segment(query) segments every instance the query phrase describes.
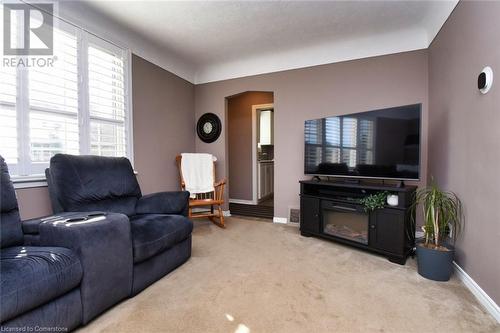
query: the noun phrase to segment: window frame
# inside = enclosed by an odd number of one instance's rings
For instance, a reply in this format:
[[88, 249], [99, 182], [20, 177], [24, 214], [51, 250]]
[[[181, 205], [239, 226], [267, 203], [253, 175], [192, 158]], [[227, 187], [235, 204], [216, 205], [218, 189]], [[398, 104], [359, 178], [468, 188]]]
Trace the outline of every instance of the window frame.
[[[90, 126], [92, 117], [90, 114], [89, 91], [88, 51], [91, 44], [111, 53], [120, 55], [123, 61], [124, 109], [125, 155], [134, 166], [133, 134], [132, 74], [131, 50], [101, 37], [63, 19], [54, 16], [54, 28], [75, 36], [77, 45], [77, 93], [78, 99], [77, 120], [79, 144], [78, 154], [83, 155], [91, 153], [91, 135]], [[18, 161], [15, 165], [15, 174], [11, 176], [15, 188], [26, 188], [47, 186], [45, 173], [31, 173], [33, 163], [30, 156], [30, 127], [29, 122], [30, 112], [38, 107], [30, 107], [29, 92], [29, 69], [18, 66], [16, 70], [16, 101], [14, 106], [16, 118]], [[48, 108], [43, 111], [55, 114], [62, 112]]]

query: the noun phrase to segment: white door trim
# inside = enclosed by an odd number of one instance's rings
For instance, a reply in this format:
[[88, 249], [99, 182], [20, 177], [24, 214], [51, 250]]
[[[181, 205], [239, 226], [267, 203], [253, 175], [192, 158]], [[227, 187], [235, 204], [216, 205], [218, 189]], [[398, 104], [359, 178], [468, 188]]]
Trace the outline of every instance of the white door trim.
[[258, 204], [258, 180], [257, 171], [258, 167], [257, 148], [257, 113], [259, 110], [268, 109], [274, 108], [274, 103], [264, 104], [252, 105], [252, 198], [253, 204]]

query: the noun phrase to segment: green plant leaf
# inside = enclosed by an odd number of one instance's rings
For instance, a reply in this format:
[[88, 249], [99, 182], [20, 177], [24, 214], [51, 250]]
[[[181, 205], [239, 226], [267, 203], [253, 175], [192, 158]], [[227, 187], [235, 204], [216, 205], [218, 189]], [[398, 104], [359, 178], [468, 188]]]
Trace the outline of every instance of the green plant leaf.
[[366, 212], [373, 211], [377, 209], [380, 209], [385, 207], [385, 202], [386, 204], [387, 196], [390, 194], [386, 191], [382, 191], [384, 192], [378, 192], [378, 193], [367, 196], [366, 197], [359, 200], [359, 203], [364, 205], [364, 208]]
[[425, 242], [427, 246], [432, 241], [434, 246], [438, 247], [442, 246], [442, 242], [449, 236], [451, 230], [453, 230], [453, 241], [455, 242], [458, 236], [461, 232], [463, 228], [464, 220], [461, 201], [455, 193], [441, 190], [433, 180], [430, 186], [419, 189], [416, 194], [412, 206], [412, 220], [415, 225], [415, 213], [418, 205], [422, 207], [424, 227]]

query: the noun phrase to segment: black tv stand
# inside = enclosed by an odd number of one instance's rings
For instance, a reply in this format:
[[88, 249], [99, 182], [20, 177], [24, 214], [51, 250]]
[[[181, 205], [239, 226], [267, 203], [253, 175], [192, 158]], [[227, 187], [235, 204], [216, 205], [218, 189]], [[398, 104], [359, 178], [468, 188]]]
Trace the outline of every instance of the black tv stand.
[[[406, 185], [403, 179], [396, 182], [392, 181], [391, 183], [386, 183], [385, 180], [375, 179], [349, 178], [331, 177], [325, 176], [326, 178], [322, 178], [318, 175], [314, 175], [310, 181], [316, 182], [336, 184], [343, 184], [348, 185], [353, 184], [358, 185], [375, 186], [380, 185], [381, 189], [383, 187], [387, 189], [394, 188], [404, 188]], [[414, 188], [411, 185], [410, 188]]]
[[345, 178], [343, 181], [344, 183], [349, 184], [359, 184], [361, 183], [360, 179], [354, 178]]
[[[318, 237], [338, 242], [385, 255], [392, 263], [405, 264], [407, 256], [412, 254], [415, 243], [415, 227], [412, 221], [412, 210], [410, 209], [416, 188], [415, 186], [403, 186], [374, 183], [347, 183], [343, 181], [301, 181], [300, 202], [300, 230], [302, 235]], [[385, 191], [398, 196], [398, 206], [387, 206], [370, 212], [366, 212], [363, 205], [359, 203], [360, 199], [370, 195]]]
[[320, 182], [323, 180], [319, 177], [321, 176], [313, 176], [312, 181]]

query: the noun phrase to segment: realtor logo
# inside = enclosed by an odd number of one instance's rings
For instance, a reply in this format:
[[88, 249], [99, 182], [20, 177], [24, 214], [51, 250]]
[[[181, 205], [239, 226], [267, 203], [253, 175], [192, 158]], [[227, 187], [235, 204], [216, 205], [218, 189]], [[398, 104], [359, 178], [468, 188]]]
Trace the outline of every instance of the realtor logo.
[[53, 4], [45, 3], [37, 3], [35, 8], [28, 4], [24, 4], [14, 3], [16, 4], [3, 3], [3, 27], [4, 55], [9, 56], [14, 56], [18, 55], [27, 56], [47, 56], [53, 54]]

